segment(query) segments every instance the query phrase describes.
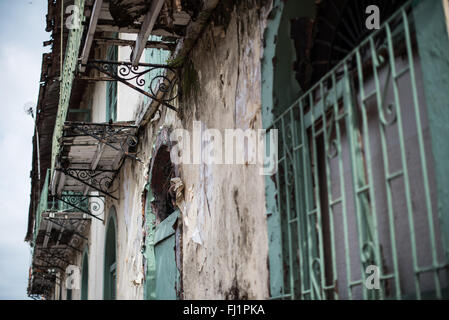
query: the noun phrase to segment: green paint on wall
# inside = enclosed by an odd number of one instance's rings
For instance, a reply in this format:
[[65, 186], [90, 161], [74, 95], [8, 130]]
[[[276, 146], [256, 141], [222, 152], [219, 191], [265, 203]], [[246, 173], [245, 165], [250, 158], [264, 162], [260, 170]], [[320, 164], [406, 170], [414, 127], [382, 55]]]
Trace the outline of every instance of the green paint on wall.
[[447, 262], [449, 261], [449, 167], [448, 163], [449, 157], [449, 145], [447, 141], [449, 134], [449, 39], [442, 0], [416, 0], [413, 12], [416, 28], [416, 34], [422, 70], [424, 87], [431, 138], [437, 184], [438, 212], [441, 225], [440, 229], [443, 233], [444, 248]]
[[[262, 123], [264, 128], [268, 128], [272, 124], [275, 117], [290, 106], [302, 93], [293, 71], [293, 64], [297, 58], [293, 42], [290, 38], [290, 20], [294, 18], [315, 16], [315, 4], [314, 0], [298, 1], [287, 1], [275, 0], [268, 21], [264, 36], [264, 53], [262, 61]], [[267, 176], [265, 180], [265, 188], [268, 232], [269, 250], [270, 295], [274, 297], [284, 294], [284, 288], [282, 252], [282, 237], [280, 217], [276, 202], [278, 194], [277, 189], [272, 177]]]

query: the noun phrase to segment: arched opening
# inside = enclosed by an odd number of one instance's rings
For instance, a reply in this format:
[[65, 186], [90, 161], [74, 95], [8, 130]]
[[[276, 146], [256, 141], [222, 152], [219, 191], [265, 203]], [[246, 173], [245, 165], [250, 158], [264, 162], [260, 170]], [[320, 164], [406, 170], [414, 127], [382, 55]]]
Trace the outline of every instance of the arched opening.
[[170, 151], [168, 145], [161, 145], [154, 159], [151, 175], [151, 182], [150, 186], [154, 196], [154, 200], [152, 202], [153, 211], [156, 216], [156, 222], [157, 224], [163, 221], [176, 210], [175, 209], [172, 199], [173, 197], [169, 191], [170, 187], [170, 181], [174, 176], [174, 167], [170, 158]]
[[87, 247], [83, 254], [82, 270], [81, 289], [81, 300], [88, 300], [88, 281], [89, 269], [88, 258], [88, 254]]
[[155, 152], [152, 157], [147, 194], [145, 213], [147, 229], [146, 235], [146, 252], [147, 262], [145, 294], [145, 299], [152, 299], [173, 300], [179, 298], [181, 294], [180, 258], [181, 252], [180, 247], [182, 230], [181, 225], [178, 221], [179, 214], [175, 202], [175, 192], [171, 185], [171, 179], [177, 176], [176, 166], [171, 162], [170, 155], [170, 149], [169, 132], [168, 128], [164, 128], [157, 138]]
[[116, 300], [116, 212], [114, 207], [112, 207], [109, 214], [109, 217], [106, 229], [105, 247], [104, 262], [104, 300]]

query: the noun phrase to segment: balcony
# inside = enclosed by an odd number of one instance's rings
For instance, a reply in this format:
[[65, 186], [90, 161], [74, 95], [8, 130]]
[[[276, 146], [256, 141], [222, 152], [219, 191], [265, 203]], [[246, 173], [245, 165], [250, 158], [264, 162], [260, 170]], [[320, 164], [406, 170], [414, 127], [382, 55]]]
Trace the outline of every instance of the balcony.
[[[189, 5], [175, 2], [161, 0], [147, 1], [141, 0], [115, 1], [97, 0], [93, 1], [81, 0], [75, 0], [74, 5], [78, 8], [80, 25], [76, 28], [70, 30], [67, 42], [61, 80], [57, 117], [53, 136], [51, 172], [54, 179], [57, 158], [61, 149], [61, 142], [68, 113], [79, 105], [73, 101], [75, 96], [81, 96], [78, 91], [88, 81], [118, 81], [142, 94], [167, 107], [176, 110], [171, 102], [177, 95], [173, 93], [177, 87], [177, 73], [175, 68], [165, 65], [157, 65], [141, 63], [141, 58], [145, 48], [158, 48], [174, 50], [177, 40], [186, 34], [186, 27], [191, 20], [191, 15], [198, 15], [199, 12], [188, 12]], [[129, 61], [111, 61], [95, 60], [92, 53], [95, 46], [132, 46], [133, 50]], [[104, 32], [118, 32], [136, 34], [136, 40], [126, 40], [107, 37]], [[161, 36], [161, 41], [147, 41], [151, 35]], [[144, 78], [154, 74], [157, 70], [157, 80]], [[93, 76], [91, 71], [95, 69], [104, 76]], [[163, 77], [159, 71], [163, 72]]]
[[80, 249], [87, 238], [87, 234], [90, 226], [91, 218], [102, 214], [104, 205], [101, 197], [86, 196], [73, 192], [65, 192], [59, 196], [54, 196], [49, 193], [49, 183], [50, 171], [48, 169], [38, 208], [36, 214], [33, 243], [33, 261], [30, 273], [29, 287], [28, 290], [30, 295], [44, 295], [46, 290], [49, 290], [56, 279], [56, 272], [65, 272], [66, 267], [74, 262], [73, 260], [75, 252], [82, 252]]
[[70, 193], [81, 194], [85, 196], [92, 192], [97, 192], [104, 196], [108, 196], [117, 199], [115, 191], [111, 189], [116, 176], [125, 158], [130, 158], [134, 160], [140, 161], [135, 154], [135, 148], [138, 142], [136, 135], [137, 127], [128, 122], [121, 122], [112, 124], [102, 123], [65, 122], [63, 129], [63, 134], [60, 140], [60, 147], [56, 163], [55, 182], [53, 187], [52, 194], [59, 195]]

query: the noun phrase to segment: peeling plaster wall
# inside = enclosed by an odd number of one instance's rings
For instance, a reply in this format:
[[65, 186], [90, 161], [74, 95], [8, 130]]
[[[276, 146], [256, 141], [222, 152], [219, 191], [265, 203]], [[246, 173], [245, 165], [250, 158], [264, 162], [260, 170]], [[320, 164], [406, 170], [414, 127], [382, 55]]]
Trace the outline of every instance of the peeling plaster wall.
[[[265, 203], [264, 176], [260, 176], [257, 165], [182, 165], [181, 170], [181, 177], [185, 185], [185, 205], [181, 210], [183, 214], [183, 266], [182, 277], [185, 299], [209, 299], [238, 298], [261, 299], [268, 297], [267, 241]], [[199, 81], [199, 89], [189, 101], [185, 101], [183, 105], [185, 118], [182, 122], [192, 135], [192, 124], [193, 120], [201, 121], [203, 128], [219, 129], [223, 135], [224, 129], [247, 128], [256, 129], [261, 128], [261, 81], [260, 60], [262, 55], [263, 11], [254, 6], [244, 7], [254, 1], [244, 1], [230, 15], [229, 24], [224, 27], [213, 23], [208, 26], [194, 48], [190, 57], [198, 73]]]
[[119, 188], [119, 201], [108, 199], [109, 206], [115, 205], [117, 215], [117, 299], [142, 299], [143, 295], [143, 280], [142, 257], [141, 249], [142, 243], [142, 212], [141, 193], [145, 185], [145, 173], [141, 164], [127, 159], [113, 187], [114, 188]]

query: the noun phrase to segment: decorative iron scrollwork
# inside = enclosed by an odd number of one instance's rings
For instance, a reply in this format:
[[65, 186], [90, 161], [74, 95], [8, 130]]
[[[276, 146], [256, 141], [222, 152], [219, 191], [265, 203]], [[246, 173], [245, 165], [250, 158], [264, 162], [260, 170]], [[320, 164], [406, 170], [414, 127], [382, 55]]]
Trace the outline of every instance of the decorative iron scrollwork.
[[93, 189], [102, 193], [116, 200], [119, 200], [115, 197], [108, 191], [112, 184], [116, 173], [116, 171], [112, 170], [103, 170], [77, 169], [71, 168], [63, 169], [65, 168], [60, 168], [55, 170], [57, 170], [62, 172], [66, 175], [88, 186]]
[[[79, 212], [82, 212], [101, 221], [104, 220], [98, 217], [104, 212], [104, 206], [105, 202], [104, 197], [100, 196], [88, 196], [72, 194], [63, 194], [60, 196], [56, 196], [55, 198], [65, 204], [69, 206], [73, 209]], [[76, 219], [71, 218], [65, 219], [70, 221], [75, 220], [75, 221], [80, 219]]]
[[330, 143], [328, 149], [328, 154], [327, 154], [329, 159], [335, 158], [340, 152], [340, 148], [339, 144], [336, 139], [332, 139]]
[[[178, 79], [176, 69], [167, 65], [141, 63], [137, 66], [133, 66], [131, 62], [127, 62], [100, 60], [92, 60], [88, 62], [87, 66], [93, 68], [117, 81], [119, 81], [130, 87], [175, 111], [179, 111], [170, 103], [178, 96], [177, 87]], [[146, 79], [147, 74], [148, 78]]]
[[387, 104], [382, 111], [382, 109], [379, 110], [379, 116], [381, 123], [385, 126], [389, 126], [395, 123], [397, 119], [397, 115], [396, 110], [393, 104]]

